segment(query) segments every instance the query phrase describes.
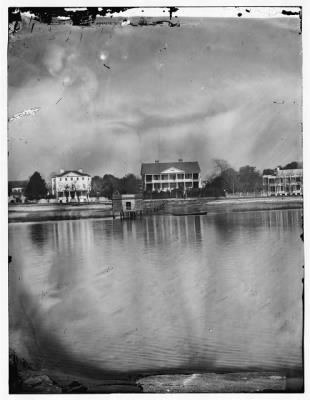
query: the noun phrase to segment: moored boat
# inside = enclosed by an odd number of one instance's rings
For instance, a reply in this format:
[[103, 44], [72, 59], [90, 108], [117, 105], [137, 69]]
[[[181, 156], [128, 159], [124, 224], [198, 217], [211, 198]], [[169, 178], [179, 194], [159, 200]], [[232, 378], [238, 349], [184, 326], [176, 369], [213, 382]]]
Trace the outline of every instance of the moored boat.
[[192, 215], [196, 216], [201, 215], [206, 215], [207, 213], [207, 211], [203, 211], [191, 212], [183, 211], [185, 212], [173, 212], [172, 215], [177, 216], [183, 216]]

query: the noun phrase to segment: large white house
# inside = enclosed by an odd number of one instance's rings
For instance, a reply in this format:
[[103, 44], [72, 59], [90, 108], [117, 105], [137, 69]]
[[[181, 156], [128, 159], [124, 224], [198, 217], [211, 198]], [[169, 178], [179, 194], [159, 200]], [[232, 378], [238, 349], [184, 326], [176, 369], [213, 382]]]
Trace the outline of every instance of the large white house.
[[91, 177], [88, 173], [84, 173], [82, 169], [78, 170], [66, 170], [68, 171], [60, 170], [59, 174], [52, 178], [52, 193], [60, 203], [79, 202], [89, 202], [89, 194], [91, 190]]
[[263, 175], [263, 187], [264, 193], [268, 196], [278, 196], [303, 195], [303, 169], [293, 169], [281, 170], [277, 167], [273, 175]]
[[141, 167], [141, 172], [143, 187], [143, 191], [170, 191], [176, 189], [184, 191], [195, 188], [201, 188], [202, 186], [200, 168], [198, 161], [190, 162], [184, 162], [181, 158], [176, 162], [163, 162], [155, 161], [155, 163], [143, 163]]

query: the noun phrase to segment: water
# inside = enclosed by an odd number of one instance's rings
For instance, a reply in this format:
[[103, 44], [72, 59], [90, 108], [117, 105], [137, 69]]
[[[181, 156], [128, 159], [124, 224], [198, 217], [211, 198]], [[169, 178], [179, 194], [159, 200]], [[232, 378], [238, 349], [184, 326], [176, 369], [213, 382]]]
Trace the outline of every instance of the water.
[[214, 214], [203, 216], [151, 216], [132, 221], [84, 220], [9, 224], [9, 253], [14, 257], [9, 269], [10, 323], [10, 344], [43, 368], [57, 367], [64, 370], [98, 373], [105, 371], [127, 372], [144, 371], [189, 371], [234, 369], [296, 370], [301, 367], [302, 307], [303, 244], [299, 236], [301, 232], [301, 214], [299, 210]]

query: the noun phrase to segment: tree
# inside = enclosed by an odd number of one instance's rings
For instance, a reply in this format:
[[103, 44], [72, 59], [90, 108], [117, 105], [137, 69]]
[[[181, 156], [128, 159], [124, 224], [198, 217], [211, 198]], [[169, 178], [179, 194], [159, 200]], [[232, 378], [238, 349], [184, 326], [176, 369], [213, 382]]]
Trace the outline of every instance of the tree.
[[264, 169], [262, 175], [274, 175], [275, 169], [274, 169], [266, 168], [268, 169]]
[[103, 183], [103, 187], [102, 192], [103, 196], [107, 197], [111, 199], [114, 191], [119, 191], [119, 179], [116, 177], [110, 174], [105, 174], [102, 179]]
[[141, 185], [141, 179], [131, 173], [129, 173], [119, 180], [119, 189], [121, 194], [131, 194], [138, 193]]
[[102, 178], [98, 176], [94, 176], [92, 179], [91, 184], [91, 196], [102, 196], [103, 194], [103, 186], [104, 188], [103, 182], [103, 178]]
[[224, 188], [226, 192], [231, 193], [239, 192], [240, 186], [240, 182], [239, 175], [237, 171], [230, 167], [226, 169], [222, 172], [220, 176], [222, 177], [223, 181], [223, 188]]
[[239, 172], [240, 191], [243, 192], [254, 192], [258, 191], [262, 189], [262, 179], [261, 175], [258, 170], [257, 172], [255, 167], [246, 165], [248, 166], [246, 166], [240, 167]]
[[41, 176], [39, 172], [36, 171], [30, 178], [26, 187], [25, 192], [26, 197], [31, 200], [38, 200], [38, 199], [46, 197], [47, 193], [47, 189], [46, 184], [44, 180]]
[[287, 169], [296, 169], [300, 168], [301, 165], [302, 164], [296, 161], [294, 161], [287, 164], [287, 165], [282, 168], [282, 169], [286, 170]]
[[222, 177], [221, 176], [217, 176], [208, 182], [203, 190], [205, 196], [218, 197], [225, 196], [224, 183], [224, 181]]

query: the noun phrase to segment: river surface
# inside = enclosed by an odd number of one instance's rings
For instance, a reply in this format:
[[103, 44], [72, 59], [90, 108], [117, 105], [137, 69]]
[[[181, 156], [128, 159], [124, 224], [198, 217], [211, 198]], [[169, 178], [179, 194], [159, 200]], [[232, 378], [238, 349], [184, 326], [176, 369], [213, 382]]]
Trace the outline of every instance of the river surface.
[[9, 225], [9, 253], [14, 258], [9, 268], [10, 345], [43, 368], [57, 368], [73, 372], [100, 374], [104, 371], [125, 373], [156, 371], [210, 371], [252, 369], [277, 370], [295, 370], [301, 368], [302, 310], [303, 243], [300, 238], [301, 228], [301, 210], [235, 212], [202, 216], [148, 216], [141, 219], [124, 221], [95, 219], [36, 223], [15, 223]]

